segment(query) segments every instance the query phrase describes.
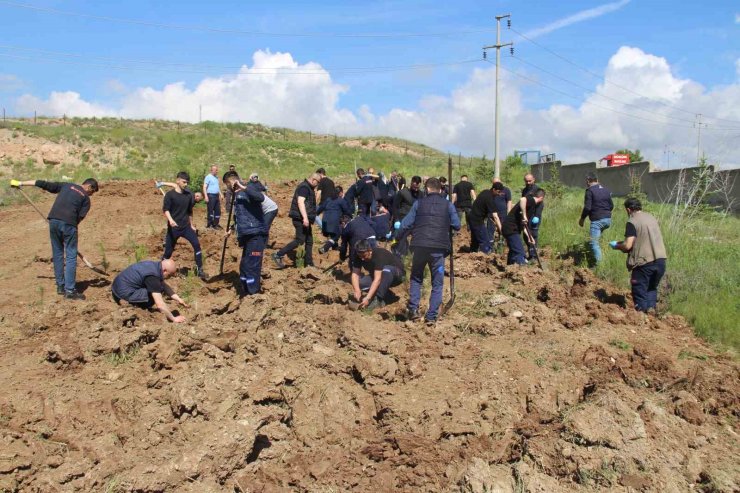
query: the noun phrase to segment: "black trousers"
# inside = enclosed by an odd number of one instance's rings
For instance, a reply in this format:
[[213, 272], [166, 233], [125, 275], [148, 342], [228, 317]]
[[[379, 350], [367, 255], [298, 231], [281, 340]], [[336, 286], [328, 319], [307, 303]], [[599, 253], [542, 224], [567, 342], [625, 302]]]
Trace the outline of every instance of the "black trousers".
[[207, 213], [207, 227], [215, 227], [219, 225], [220, 218], [221, 214], [220, 202], [220, 198], [219, 194], [208, 194]]
[[176, 229], [169, 226], [165, 238], [164, 252], [163, 259], [170, 259], [173, 253], [176, 243], [179, 238], [184, 238], [192, 245], [194, 252], [195, 262], [199, 270], [202, 269], [202, 256], [201, 247], [196, 232], [188, 225], [184, 228], [180, 229]]
[[[382, 270], [381, 281], [375, 294], [375, 296], [385, 301], [389, 290], [391, 287], [399, 285], [403, 282], [405, 274], [403, 270], [393, 265], [385, 265]], [[370, 289], [374, 278], [374, 273], [371, 273], [360, 278], [360, 287], [362, 291], [366, 291]]]
[[650, 309], [656, 308], [657, 303], [658, 287], [661, 280], [665, 273], [666, 267], [666, 259], [658, 259], [647, 264], [634, 268], [631, 273], [631, 279], [632, 295], [636, 310], [646, 312]]
[[277, 252], [277, 256], [283, 256], [303, 245], [305, 248], [304, 266], [313, 265], [312, 251], [313, 243], [312, 226], [309, 222], [309, 227], [304, 227], [302, 221], [293, 219], [292, 222], [295, 229], [295, 236], [293, 240]]

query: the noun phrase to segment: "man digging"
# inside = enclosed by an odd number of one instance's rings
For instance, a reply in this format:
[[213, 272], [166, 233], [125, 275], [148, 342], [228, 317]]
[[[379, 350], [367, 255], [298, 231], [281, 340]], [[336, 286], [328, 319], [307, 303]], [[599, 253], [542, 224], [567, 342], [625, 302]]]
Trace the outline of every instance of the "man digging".
[[[401, 259], [389, 251], [379, 247], [372, 247], [370, 241], [361, 239], [354, 248], [360, 264], [352, 268], [351, 280], [355, 302], [350, 300], [349, 307], [353, 309], [367, 309], [371, 311], [375, 309], [384, 307], [388, 301], [387, 297], [390, 287], [400, 285], [403, 281], [405, 274]], [[368, 271], [370, 275], [362, 276], [362, 268]]]
[[78, 225], [87, 215], [91, 206], [90, 197], [99, 190], [97, 181], [92, 178], [88, 178], [80, 185], [69, 183], [34, 180], [25, 181], [11, 180], [11, 187], [34, 186], [58, 195], [48, 215], [49, 229], [52, 248], [54, 271], [58, 294], [70, 300], [84, 300], [85, 296], [76, 290], [76, 271], [78, 251]]
[[114, 301], [119, 305], [122, 299], [134, 306], [145, 309], [150, 309], [155, 306], [170, 321], [174, 323], [181, 323], [186, 321], [185, 316], [173, 314], [164, 300], [163, 294], [168, 296], [183, 307], [190, 306], [164, 281], [176, 273], [176, 263], [170, 259], [165, 259], [160, 262], [152, 261], [141, 261], [126, 268], [115, 278], [111, 288]]

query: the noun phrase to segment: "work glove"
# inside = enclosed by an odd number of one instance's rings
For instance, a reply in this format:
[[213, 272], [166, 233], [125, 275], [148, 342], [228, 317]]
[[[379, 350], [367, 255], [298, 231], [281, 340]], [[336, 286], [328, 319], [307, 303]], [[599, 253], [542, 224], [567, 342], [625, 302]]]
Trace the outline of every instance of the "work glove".
[[395, 230], [399, 230], [401, 226], [401, 222], [400, 221], [396, 221], [394, 224], [394, 228]]
[[610, 241], [609, 244], [612, 249], [616, 249], [619, 243], [618, 241], [614, 240], [612, 241]]
[[532, 224], [536, 225], [540, 223], [540, 218], [538, 217], [533, 217], [531, 221]]
[[15, 188], [19, 188], [21, 186], [21, 182], [19, 180], [11, 179], [10, 182], [10, 186]]
[[155, 183], [155, 187], [159, 189], [160, 188], [163, 186], [163, 182], [159, 181], [156, 181]]

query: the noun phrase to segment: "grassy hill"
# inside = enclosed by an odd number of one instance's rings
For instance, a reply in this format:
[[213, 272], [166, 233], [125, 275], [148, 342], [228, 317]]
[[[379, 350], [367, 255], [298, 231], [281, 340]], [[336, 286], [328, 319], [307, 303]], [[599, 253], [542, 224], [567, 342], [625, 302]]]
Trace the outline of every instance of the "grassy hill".
[[[4, 148], [11, 149], [15, 141], [18, 152], [0, 151], [0, 179], [43, 177], [57, 179], [66, 176], [76, 181], [93, 175], [101, 179], [148, 179], [173, 177], [178, 170], [188, 170], [196, 183], [204, 175], [209, 164], [235, 165], [242, 174], [258, 171], [266, 182], [301, 178], [320, 166], [326, 168], [329, 175], [349, 180], [355, 167], [373, 167], [387, 173], [395, 169], [408, 177], [415, 174], [433, 176], [446, 175], [447, 154], [419, 144], [386, 137], [364, 137], [352, 138], [315, 134], [253, 124], [205, 122], [197, 125], [163, 121], [133, 121], [108, 119], [41, 119], [37, 125], [29, 121], [9, 121], [4, 125], [8, 140]], [[685, 316], [703, 337], [728, 347], [740, 348], [740, 243], [740, 220], [706, 213], [667, 227], [673, 212], [671, 205], [647, 204], [645, 209], [657, 215], [663, 225], [669, 254], [668, 268], [663, 295], [668, 310]], [[571, 260], [580, 265], [588, 264], [588, 229], [577, 226], [583, 192], [552, 184], [544, 215], [541, 242], [553, 252], [551, 269]], [[462, 173], [470, 174], [480, 189], [490, 179], [492, 163], [484, 158], [453, 157], [455, 182]], [[623, 255], [605, 249], [605, 261], [596, 271], [601, 277], [622, 286], [629, 282]], [[57, 165], [45, 165], [40, 155], [30, 158], [29, 148], [57, 145], [63, 157]], [[626, 216], [618, 198], [613, 227], [606, 232], [604, 241], [622, 238]], [[526, 167], [516, 166], [505, 170], [503, 177], [516, 192]], [[0, 199], [7, 205], [18, 198], [4, 187], [0, 191]]]

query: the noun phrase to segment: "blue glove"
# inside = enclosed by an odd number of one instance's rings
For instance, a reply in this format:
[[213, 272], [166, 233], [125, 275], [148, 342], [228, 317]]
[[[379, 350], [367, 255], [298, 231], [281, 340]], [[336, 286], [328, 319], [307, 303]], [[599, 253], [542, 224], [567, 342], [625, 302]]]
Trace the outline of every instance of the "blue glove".
[[386, 235], [386, 239], [390, 239], [392, 235], [392, 232], [389, 231]]
[[395, 230], [399, 230], [401, 226], [401, 222], [400, 221], [396, 221], [394, 224], [394, 228]]
[[155, 187], [157, 188], [161, 188], [163, 185], [164, 184], [160, 181], [156, 181], [155, 183]]
[[533, 217], [531, 221], [533, 225], [534, 224], [535, 225], [539, 224], [540, 220], [540, 218], [538, 217]]
[[610, 240], [609, 244], [612, 249], [616, 249], [618, 245], [619, 242], [615, 240], [611, 241]]

